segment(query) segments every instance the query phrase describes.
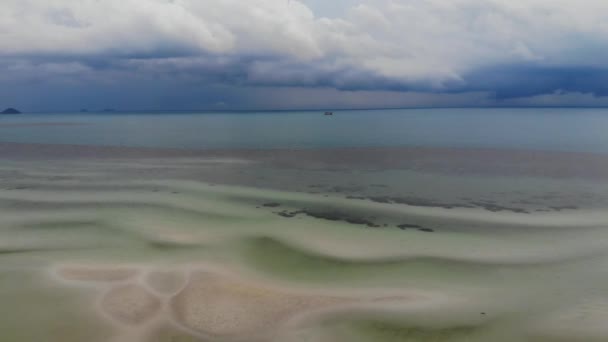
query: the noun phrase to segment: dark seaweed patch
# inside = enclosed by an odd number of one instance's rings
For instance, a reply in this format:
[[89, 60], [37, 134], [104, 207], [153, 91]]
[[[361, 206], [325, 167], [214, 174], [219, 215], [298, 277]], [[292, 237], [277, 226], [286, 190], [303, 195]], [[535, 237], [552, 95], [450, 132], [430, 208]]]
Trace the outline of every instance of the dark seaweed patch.
[[[365, 218], [338, 211], [322, 211], [305, 209], [303, 210], [299, 210], [293, 211], [285, 210], [273, 213], [285, 218], [293, 218], [299, 215], [305, 215], [313, 218], [336, 222], [344, 222], [355, 225], [364, 225], [371, 228], [389, 227], [389, 225], [385, 223], [377, 223], [373, 221], [378, 217], [372, 216]], [[419, 225], [413, 224], [401, 224], [396, 226], [403, 230], [410, 228], [411, 229], [417, 229], [424, 232], [434, 232], [433, 229]]]
[[448, 203], [442, 202], [419, 198], [409, 197], [400, 197], [378, 196], [373, 196], [368, 198], [370, 200], [379, 203], [392, 204], [390, 203], [399, 204], [403, 204], [412, 206], [427, 207], [437, 207], [446, 209], [459, 208], [471, 208], [471, 205], [464, 204]]
[[283, 210], [285, 211], [277, 212], [276, 214], [283, 217], [288, 218], [292, 218], [298, 215], [299, 214], [303, 213], [303, 211], [291, 211]]
[[555, 211], [568, 210], [575, 210], [579, 208], [577, 206], [569, 205], [564, 205], [562, 206], [551, 206], [550, 208]]
[[486, 210], [493, 212], [509, 211], [517, 213], [529, 213], [528, 211], [522, 208], [514, 207], [508, 207], [495, 204], [495, 202], [485, 201], [473, 201], [471, 203]]
[[[498, 205], [495, 201], [490, 200], [484, 201], [471, 201], [467, 204], [461, 203], [444, 202], [425, 199], [412, 197], [401, 197], [379, 196], [373, 196], [367, 198], [367, 199], [377, 203], [390, 204], [403, 204], [411, 206], [426, 207], [431, 207], [448, 209], [461, 208], [474, 208], [478, 207], [492, 212], [509, 211], [517, 213], [529, 213], [526, 209], [515, 207], [510, 207]], [[349, 199], [366, 199], [362, 197], [348, 196]]]
[[335, 211], [314, 211], [304, 209], [306, 210], [292, 211], [288, 211], [286, 210], [275, 213], [278, 215], [287, 218], [291, 218], [295, 217], [300, 214], [306, 215], [314, 218], [337, 222], [341, 221], [356, 225], [367, 225], [365, 226], [376, 228], [381, 226], [367, 219], [350, 215]]
[[335, 186], [329, 189], [331, 190], [329, 191], [338, 193], [345, 192], [359, 192], [365, 189], [361, 186]]
[[422, 226], [414, 224], [401, 224], [397, 226], [397, 227], [403, 230], [410, 228], [423, 228]]

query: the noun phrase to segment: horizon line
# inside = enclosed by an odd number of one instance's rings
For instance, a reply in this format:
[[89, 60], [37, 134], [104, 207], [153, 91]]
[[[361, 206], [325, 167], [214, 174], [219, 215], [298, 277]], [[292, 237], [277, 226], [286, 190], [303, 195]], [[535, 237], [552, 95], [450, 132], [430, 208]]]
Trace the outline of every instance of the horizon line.
[[250, 112], [303, 112], [326, 111], [360, 111], [389, 110], [413, 110], [436, 109], [608, 109], [608, 106], [550, 106], [545, 106], [431, 106], [409, 107], [382, 107], [360, 108], [316, 108], [294, 109], [130, 109], [126, 110], [118, 109], [80, 110], [54, 110], [32, 111], [21, 111], [21, 114], [101, 114], [124, 113], [166, 113], [170, 112], [179, 113], [190, 113], [217, 112], [221, 113]]

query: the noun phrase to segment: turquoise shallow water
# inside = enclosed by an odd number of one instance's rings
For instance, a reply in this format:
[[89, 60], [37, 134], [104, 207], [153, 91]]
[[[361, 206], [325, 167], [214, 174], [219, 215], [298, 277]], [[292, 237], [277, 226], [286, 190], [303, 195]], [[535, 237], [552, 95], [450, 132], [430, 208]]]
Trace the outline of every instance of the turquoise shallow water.
[[538, 109], [423, 109], [340, 111], [331, 117], [323, 116], [321, 112], [250, 112], [228, 113], [128, 113], [26, 114], [18, 116], [4, 116], [0, 118], [0, 142], [50, 143], [152, 147], [191, 148], [304, 148], [394, 146], [473, 147], [506, 148], [596, 152], [608, 153], [608, 109]]

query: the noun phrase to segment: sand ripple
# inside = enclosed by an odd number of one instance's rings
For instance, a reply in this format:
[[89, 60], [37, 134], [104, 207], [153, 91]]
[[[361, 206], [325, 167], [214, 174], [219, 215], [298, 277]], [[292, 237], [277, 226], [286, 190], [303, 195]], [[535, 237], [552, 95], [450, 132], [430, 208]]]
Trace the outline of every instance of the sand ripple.
[[171, 295], [176, 293], [184, 287], [186, 283], [186, 276], [182, 272], [176, 271], [152, 271], [145, 276], [146, 284], [156, 292], [162, 295]]
[[71, 266], [67, 267], [63, 267], [58, 270], [59, 275], [66, 280], [77, 281], [100, 282], [104, 282], [123, 281], [133, 277], [139, 272], [136, 269], [126, 268], [108, 267], [108, 268], [96, 266], [91, 267], [87, 266]]
[[207, 334], [221, 336], [244, 336], [272, 330], [302, 312], [318, 310], [350, 302], [350, 299], [327, 296], [315, 296], [290, 293], [277, 289], [273, 289], [249, 283], [245, 283], [205, 272], [200, 272], [192, 275], [190, 282], [185, 289], [172, 299], [172, 306], [177, 320], [187, 328]]
[[115, 288], [106, 293], [102, 299], [101, 305], [105, 313], [116, 320], [123, 323], [136, 325], [147, 321], [157, 314], [161, 306], [160, 300], [148, 292], [144, 287], [132, 284], [127, 285]]
[[297, 325], [296, 318], [305, 317], [315, 318], [312, 314], [329, 313], [331, 309], [346, 309], [362, 303], [359, 308], [419, 299], [418, 297], [402, 295], [354, 294], [335, 295], [308, 290], [287, 288], [254, 280], [241, 278], [225, 270], [220, 272], [193, 267], [188, 270], [181, 268], [177, 270], [155, 269], [147, 266], [128, 268], [90, 265], [59, 267], [57, 273], [62, 279], [76, 284], [97, 283], [100, 290], [99, 308], [103, 314], [127, 329], [126, 336], [146, 336], [160, 324], [172, 325], [175, 329], [208, 338], [227, 338], [232, 340], [251, 341], [252, 337], [264, 339], [275, 337], [289, 322]]

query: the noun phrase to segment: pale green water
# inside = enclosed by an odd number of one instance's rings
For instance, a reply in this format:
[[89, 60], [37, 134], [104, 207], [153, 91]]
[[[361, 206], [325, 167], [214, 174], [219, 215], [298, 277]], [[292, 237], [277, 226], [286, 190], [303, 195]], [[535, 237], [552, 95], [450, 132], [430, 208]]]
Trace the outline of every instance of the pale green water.
[[[131, 160], [7, 161], [1, 166], [0, 217], [0, 322], [3, 341], [263, 341], [605, 341], [608, 337], [604, 322], [608, 316], [608, 253], [606, 184], [601, 181], [498, 176], [434, 175], [407, 170], [365, 171], [293, 170], [262, 165], [218, 161], [206, 164], [192, 159], [162, 159], [154, 160]], [[356, 298], [369, 295], [394, 299], [308, 316], [294, 316], [290, 323], [278, 322], [255, 339], [249, 335], [211, 335], [190, 329], [171, 312], [172, 296], [160, 296], [163, 304], [137, 325], [103, 312], [103, 293], [126, 284], [146, 284], [146, 275], [158, 269], [186, 273], [208, 268], [235, 272], [244, 284], [239, 293], [258, 293], [247, 289], [249, 282], [260, 282], [291, 291]], [[494, 212], [479, 208], [452, 208], [382, 203], [353, 197], [406, 195], [463, 204], [482, 199], [511, 207], [517, 202], [528, 214], [504, 210]], [[139, 268], [139, 276], [118, 282], [62, 280], [57, 271], [74, 264], [102, 268], [108, 265]], [[379, 228], [299, 214], [289, 219], [276, 214], [306, 209], [314, 213], [334, 212], [349, 218], [372, 220]], [[398, 224], [415, 224], [435, 232], [396, 228]], [[578, 209], [546, 210], [553, 205], [578, 205]], [[233, 317], [219, 316], [218, 326], [242, 316]], [[223, 175], [230, 185], [217, 185], [217, 175]], [[201, 304], [200, 310], [212, 312], [218, 308]], [[271, 307], [261, 296], [258, 308]], [[518, 203], [536, 197], [534, 204]], [[263, 207], [268, 203], [278, 203], [279, 207]]]

